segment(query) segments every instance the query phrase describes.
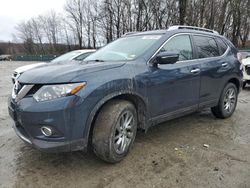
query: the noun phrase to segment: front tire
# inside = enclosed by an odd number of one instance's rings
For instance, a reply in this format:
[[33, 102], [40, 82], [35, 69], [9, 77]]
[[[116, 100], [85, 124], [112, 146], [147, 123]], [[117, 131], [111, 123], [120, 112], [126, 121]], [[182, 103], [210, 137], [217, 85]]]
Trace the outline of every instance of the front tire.
[[217, 106], [211, 108], [212, 113], [218, 118], [224, 119], [230, 117], [234, 112], [237, 105], [238, 94], [238, 90], [234, 83], [228, 83], [225, 88], [224, 88], [220, 97], [219, 102]]
[[92, 144], [94, 152], [98, 157], [107, 162], [112, 163], [116, 163], [124, 159], [132, 145], [134, 141], [136, 135], [137, 127], [137, 113], [135, 108], [133, 104], [127, 101], [123, 100], [113, 100], [106, 104], [101, 110], [98, 115], [94, 126]]

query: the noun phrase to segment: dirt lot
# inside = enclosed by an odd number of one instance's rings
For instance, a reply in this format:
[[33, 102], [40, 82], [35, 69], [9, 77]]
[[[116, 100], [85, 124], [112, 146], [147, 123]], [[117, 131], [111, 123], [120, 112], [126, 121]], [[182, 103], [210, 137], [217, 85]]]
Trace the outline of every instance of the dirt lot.
[[[42, 153], [24, 144], [15, 134], [12, 128], [12, 121], [8, 115], [7, 110], [7, 98], [11, 91], [12, 86], [10, 77], [12, 70], [19, 66], [31, 63], [25, 62], [0, 62], [0, 187], [94, 187], [208, 187], [238, 187], [243, 188], [250, 187], [250, 88], [241, 92], [236, 112], [230, 119], [220, 120], [212, 116], [209, 109], [203, 111], [198, 113], [175, 120], [153, 127], [146, 134], [142, 133], [138, 134], [133, 148], [125, 160], [118, 164], [114, 165], [107, 164], [99, 160], [92, 154], [85, 154], [81, 152], [77, 152], [60, 154], [50, 154]], [[202, 144], [208, 144], [210, 148], [205, 148]]]

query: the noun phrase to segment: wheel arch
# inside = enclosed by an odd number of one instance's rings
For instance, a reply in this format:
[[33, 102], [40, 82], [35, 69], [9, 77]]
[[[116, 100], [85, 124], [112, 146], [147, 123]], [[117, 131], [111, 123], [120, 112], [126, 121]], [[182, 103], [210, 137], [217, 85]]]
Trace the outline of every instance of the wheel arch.
[[93, 109], [90, 114], [87, 121], [87, 126], [86, 124], [87, 129], [85, 132], [85, 138], [87, 139], [88, 143], [88, 148], [91, 147], [92, 140], [92, 136], [93, 130], [95, 123], [95, 121], [100, 111], [104, 105], [113, 100], [120, 99], [126, 100], [132, 103], [135, 107], [137, 111], [138, 121], [138, 128], [143, 129], [147, 129], [148, 125], [147, 125], [146, 121], [148, 117], [147, 112], [147, 102], [142, 96], [137, 93], [132, 92], [128, 91], [121, 91], [110, 94], [98, 102]]
[[227, 82], [226, 85], [227, 83], [231, 83], [235, 84], [236, 88], [237, 86], [238, 92], [239, 92], [241, 88], [242, 84], [240, 80], [238, 78], [232, 77], [234, 78], [230, 78]]

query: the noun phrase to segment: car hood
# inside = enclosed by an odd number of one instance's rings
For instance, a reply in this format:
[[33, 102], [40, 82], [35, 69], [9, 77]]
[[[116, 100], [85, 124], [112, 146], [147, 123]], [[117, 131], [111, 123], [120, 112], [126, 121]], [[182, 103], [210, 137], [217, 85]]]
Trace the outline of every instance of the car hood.
[[40, 67], [35, 68], [25, 72], [20, 76], [18, 80], [23, 83], [37, 84], [64, 83], [73, 82], [77, 82], [86, 81], [82, 79], [84, 79], [84, 75], [95, 72], [97, 72], [122, 66], [126, 63], [124, 62], [88, 62], [90, 63], [84, 62], [77, 62], [73, 61], [73, 62], [56, 63], [52, 63], [46, 64]]
[[39, 63], [33, 64], [22, 66], [16, 69], [15, 70], [16, 73], [20, 74], [26, 71], [34, 68], [39, 67], [46, 64], [47, 63], [42, 62], [44, 63]]
[[242, 60], [242, 64], [245, 65], [250, 65], [250, 58], [246, 58]]

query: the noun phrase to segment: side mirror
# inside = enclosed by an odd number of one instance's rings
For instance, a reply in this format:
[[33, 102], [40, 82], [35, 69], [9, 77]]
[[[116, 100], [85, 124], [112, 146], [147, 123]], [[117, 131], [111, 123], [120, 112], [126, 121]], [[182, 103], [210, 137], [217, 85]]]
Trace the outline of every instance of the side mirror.
[[173, 64], [177, 62], [179, 58], [179, 53], [177, 52], [161, 52], [156, 55], [155, 63], [160, 64]]

